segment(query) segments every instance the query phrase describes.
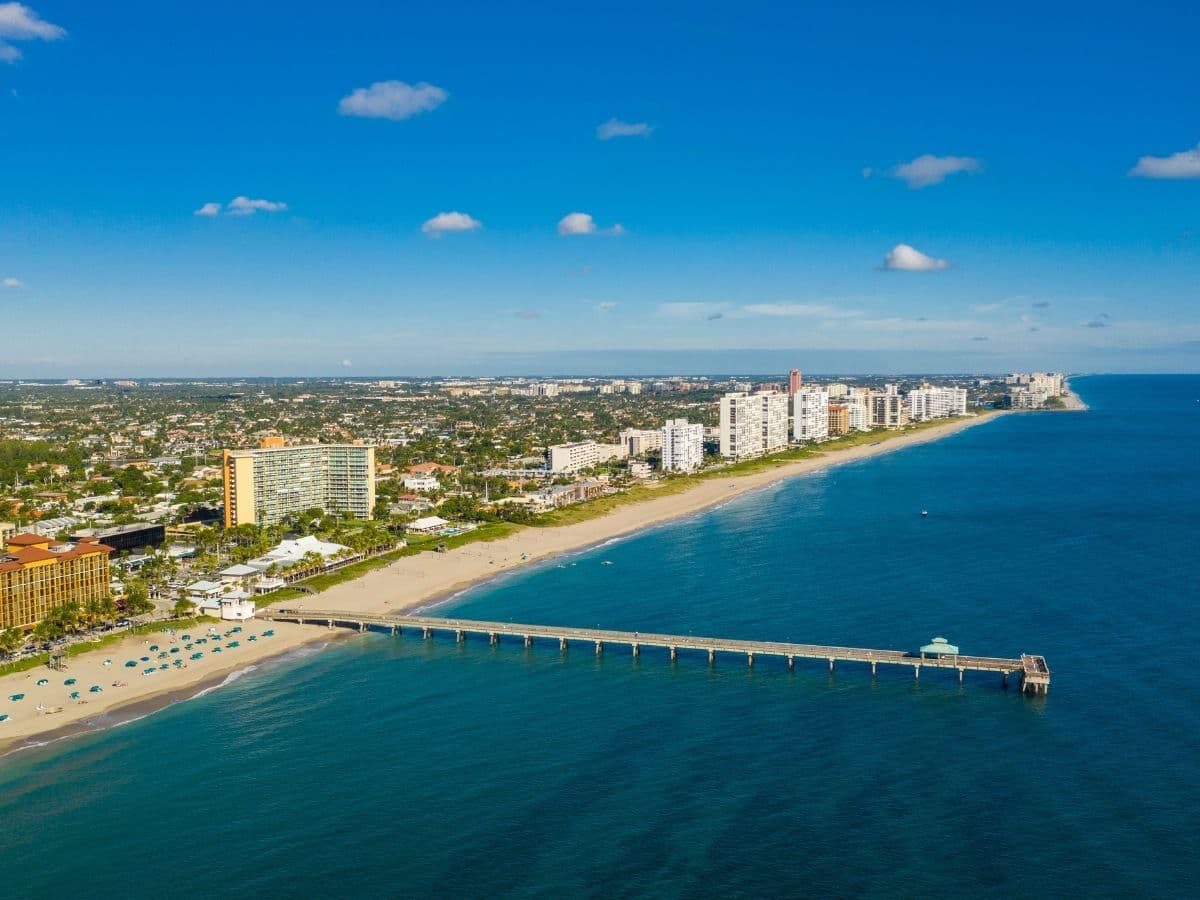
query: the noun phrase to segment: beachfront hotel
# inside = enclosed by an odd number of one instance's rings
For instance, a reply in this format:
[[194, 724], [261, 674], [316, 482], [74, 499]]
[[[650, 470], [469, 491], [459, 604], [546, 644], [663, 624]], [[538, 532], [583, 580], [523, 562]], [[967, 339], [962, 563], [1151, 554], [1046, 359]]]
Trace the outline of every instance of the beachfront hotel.
[[247, 450], [224, 450], [222, 466], [224, 478], [225, 528], [231, 528], [243, 524], [278, 525], [290, 514], [317, 507], [328, 513], [347, 513], [359, 519], [372, 519], [376, 496], [374, 447], [356, 444], [320, 444], [300, 446], [268, 446]]
[[703, 462], [703, 425], [698, 423], [690, 423], [685, 419], [667, 420], [661, 431], [661, 470], [666, 471], [691, 472], [700, 468]]
[[84, 604], [110, 597], [109, 557], [114, 549], [93, 539], [82, 539], [75, 543], [65, 543], [35, 534], [19, 534], [8, 538], [6, 549], [0, 553], [0, 629], [15, 628], [30, 629], [43, 619], [51, 609], [66, 604]]
[[731, 459], [751, 458], [785, 449], [788, 443], [789, 420], [789, 399], [788, 394], [772, 390], [753, 393], [742, 392], [728, 393], [720, 400], [720, 452], [723, 457]]

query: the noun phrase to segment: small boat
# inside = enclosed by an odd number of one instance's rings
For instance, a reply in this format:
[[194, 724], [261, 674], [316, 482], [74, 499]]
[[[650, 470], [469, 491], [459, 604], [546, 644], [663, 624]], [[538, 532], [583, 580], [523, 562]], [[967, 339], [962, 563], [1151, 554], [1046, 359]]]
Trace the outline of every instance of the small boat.
[[610, 560], [605, 560], [600, 564], [604, 565], [609, 566], [613, 565], [613, 562]]
[[928, 511], [923, 509], [920, 514], [922, 518], [927, 517], [928, 515]]

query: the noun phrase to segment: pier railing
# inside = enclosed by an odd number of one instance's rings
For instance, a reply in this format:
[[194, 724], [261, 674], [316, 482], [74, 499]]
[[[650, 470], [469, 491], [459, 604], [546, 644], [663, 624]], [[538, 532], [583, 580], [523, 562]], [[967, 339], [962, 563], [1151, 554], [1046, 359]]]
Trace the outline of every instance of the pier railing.
[[950, 654], [925, 655], [903, 651], [729, 638], [499, 622], [413, 615], [373, 615], [343, 611], [295, 608], [262, 610], [258, 615], [264, 619], [356, 628], [361, 631], [384, 628], [394, 634], [410, 629], [418, 631], [427, 639], [436, 633], [453, 633], [460, 643], [469, 635], [485, 635], [493, 645], [503, 636], [521, 637], [528, 648], [534, 640], [556, 641], [564, 652], [572, 642], [593, 644], [596, 655], [602, 653], [606, 645], [626, 646], [636, 658], [644, 646], [666, 650], [673, 662], [681, 650], [706, 652], [709, 664], [715, 664], [717, 653], [743, 655], [750, 667], [758, 656], [785, 658], [790, 672], [798, 659], [826, 660], [831, 672], [839, 661], [868, 664], [875, 675], [878, 665], [909, 666], [918, 679], [923, 668], [956, 670], [961, 682], [966, 671], [998, 673], [1006, 687], [1010, 675], [1019, 675], [1024, 692], [1047, 694], [1051, 674], [1043, 656], [1028, 654], [1010, 658]]

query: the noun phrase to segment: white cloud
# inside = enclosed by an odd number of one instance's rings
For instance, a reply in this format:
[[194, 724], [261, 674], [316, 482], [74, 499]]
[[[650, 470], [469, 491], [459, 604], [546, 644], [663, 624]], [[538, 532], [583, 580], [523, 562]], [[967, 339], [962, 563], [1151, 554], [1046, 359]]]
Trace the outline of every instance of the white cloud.
[[935, 271], [947, 269], [950, 265], [946, 260], [933, 258], [917, 250], [912, 246], [902, 243], [897, 245], [886, 254], [882, 268], [888, 270], [911, 271]]
[[348, 368], [353, 366], [352, 360], [348, 359], [343, 359], [340, 363], [341, 367]]
[[1166, 157], [1142, 156], [1137, 163], [1127, 174], [1131, 176], [1164, 179], [1200, 178], [1200, 143], [1194, 148], [1179, 152]]
[[234, 198], [226, 207], [228, 214], [242, 216], [251, 215], [258, 211], [271, 212], [287, 211], [287, 203], [260, 199], [253, 199], [242, 195]]
[[21, 287], [22, 283], [18, 278], [12, 277], [5, 277], [0, 283], [4, 289], [13, 289]]
[[606, 314], [611, 312], [619, 305], [615, 302], [605, 301], [597, 304], [595, 308], [599, 313]]
[[21, 51], [8, 41], [42, 40], [49, 41], [58, 40], [66, 35], [65, 29], [43, 20], [30, 8], [20, 3], [0, 3], [0, 62], [13, 62], [21, 58]]
[[589, 214], [580, 212], [572, 212], [562, 218], [557, 225], [558, 235], [565, 236], [604, 234], [619, 236], [625, 233], [624, 227], [618, 223], [607, 229], [598, 229], [593, 217]]
[[520, 319], [527, 320], [531, 320], [539, 318], [539, 314], [536, 310], [529, 308], [524, 308], [515, 312], [515, 316]]
[[339, 101], [338, 110], [340, 115], [373, 118], [381, 118], [398, 121], [435, 109], [448, 99], [448, 93], [443, 89], [424, 82], [413, 85], [393, 80], [372, 83], [368, 88], [358, 88]]
[[559, 234], [564, 236], [590, 234], [597, 230], [592, 215], [584, 213], [574, 212], [563, 217], [558, 224], [557, 228]]
[[996, 303], [976, 304], [971, 306], [970, 311], [977, 313], [988, 313], [997, 311], [1003, 308], [1005, 304], [1002, 302], [994, 302]]
[[627, 123], [615, 118], [611, 118], [597, 127], [596, 135], [599, 140], [606, 141], [617, 137], [640, 136], [648, 136], [654, 129], [647, 123]]
[[209, 217], [215, 217], [221, 212], [221, 204], [216, 202], [207, 202], [193, 212], [194, 216]]
[[941, 157], [924, 154], [907, 163], [898, 164], [890, 172], [891, 176], [904, 180], [910, 188], [918, 189], [941, 183], [947, 176], [958, 173], [976, 173], [981, 171], [981, 165], [977, 159], [969, 157], [945, 156]]
[[437, 237], [446, 232], [466, 232], [478, 230], [482, 227], [482, 223], [465, 213], [454, 211], [450, 212], [441, 212], [423, 223], [420, 230], [433, 237]]

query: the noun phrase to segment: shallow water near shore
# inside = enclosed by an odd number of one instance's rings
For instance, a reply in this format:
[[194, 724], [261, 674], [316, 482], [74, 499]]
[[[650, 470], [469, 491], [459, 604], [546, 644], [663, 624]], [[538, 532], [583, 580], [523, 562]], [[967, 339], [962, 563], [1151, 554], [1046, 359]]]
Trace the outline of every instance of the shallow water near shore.
[[1197, 592], [1189, 569], [1200, 548], [1200, 376], [1075, 378], [1090, 412], [1007, 416], [939, 441], [773, 485], [712, 510], [484, 585], [435, 610], [455, 616], [910, 649], [940, 634], [972, 654], [1044, 653], [1054, 673], [1049, 698], [1028, 698], [988, 677], [894, 672], [806, 662], [790, 676], [781, 662], [722, 657], [711, 670], [702, 655], [644, 652], [639, 661], [614, 646], [597, 659], [590, 646], [500, 644], [371, 635], [263, 667], [213, 691], [126, 725], [0, 759], [0, 859], [11, 896], [107, 896], [152, 893], [236, 896], [450, 895], [455, 896], [858, 894], [1186, 896], [1200, 880], [1193, 830], [1199, 794], [1200, 692], [1193, 667]]

